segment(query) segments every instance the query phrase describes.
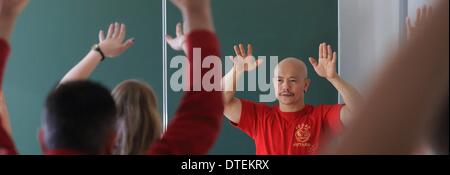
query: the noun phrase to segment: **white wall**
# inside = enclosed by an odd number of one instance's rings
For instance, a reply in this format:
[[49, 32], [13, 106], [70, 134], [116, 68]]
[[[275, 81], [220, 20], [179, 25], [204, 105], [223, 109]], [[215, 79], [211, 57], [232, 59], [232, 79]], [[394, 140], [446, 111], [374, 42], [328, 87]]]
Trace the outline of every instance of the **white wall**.
[[[401, 12], [402, 0], [339, 0], [339, 61], [340, 59], [339, 68], [340, 74], [344, 79], [348, 81], [363, 93], [366, 91], [368, 82], [372, 76], [385, 61], [384, 60], [391, 51], [398, 48], [402, 32], [401, 28], [404, 22]], [[342, 102], [342, 97], [339, 101]]]

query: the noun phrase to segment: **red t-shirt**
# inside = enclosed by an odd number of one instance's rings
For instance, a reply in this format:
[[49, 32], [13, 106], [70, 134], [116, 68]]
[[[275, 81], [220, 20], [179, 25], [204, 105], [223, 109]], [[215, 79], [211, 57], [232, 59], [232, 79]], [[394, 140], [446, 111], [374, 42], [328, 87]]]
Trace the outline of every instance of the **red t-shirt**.
[[343, 105], [322, 105], [318, 106], [306, 105], [300, 112], [281, 112], [278, 106], [270, 107], [264, 104], [256, 103], [246, 100], [241, 100], [242, 105], [240, 121], [239, 124], [233, 124], [254, 139], [256, 147], [256, 155], [312, 155], [317, 154], [323, 144], [331, 138], [340, 135], [343, 126], [340, 119], [340, 112]]

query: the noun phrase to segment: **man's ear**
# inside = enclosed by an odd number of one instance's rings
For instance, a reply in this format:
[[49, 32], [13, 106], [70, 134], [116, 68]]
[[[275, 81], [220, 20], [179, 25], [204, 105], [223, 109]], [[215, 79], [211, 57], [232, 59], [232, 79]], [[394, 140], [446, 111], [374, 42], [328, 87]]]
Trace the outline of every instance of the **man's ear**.
[[310, 79], [306, 79], [305, 81], [304, 88], [305, 94], [309, 89], [309, 87], [311, 83], [311, 80]]

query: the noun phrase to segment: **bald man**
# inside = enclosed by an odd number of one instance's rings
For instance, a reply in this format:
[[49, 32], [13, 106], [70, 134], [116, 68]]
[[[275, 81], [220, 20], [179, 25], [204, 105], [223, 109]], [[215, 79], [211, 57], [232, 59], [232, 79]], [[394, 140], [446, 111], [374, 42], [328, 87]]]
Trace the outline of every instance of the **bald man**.
[[248, 45], [247, 52], [242, 44], [234, 47], [237, 56], [232, 59], [234, 65], [231, 71], [223, 78], [224, 83], [224, 101], [225, 107], [224, 114], [231, 122], [235, 126], [250, 136], [255, 142], [257, 155], [311, 155], [318, 154], [326, 145], [329, 140], [338, 136], [341, 132], [344, 126], [349, 123], [351, 116], [356, 107], [362, 100], [361, 96], [356, 89], [346, 82], [337, 74], [336, 67], [337, 58], [336, 54], [328, 44], [322, 43], [319, 48], [319, 59], [310, 58], [310, 62], [319, 76], [327, 79], [338, 91], [343, 97], [345, 104], [325, 105], [316, 106], [305, 104], [304, 99], [305, 95], [308, 91], [311, 81], [308, 77], [308, 72], [306, 64], [299, 59], [295, 58], [287, 58], [280, 62], [275, 69], [273, 77], [275, 92], [279, 104], [271, 107], [264, 104], [236, 98], [235, 93], [238, 80], [245, 72], [255, 70], [262, 62], [262, 60], [255, 60], [252, 53], [252, 46]]

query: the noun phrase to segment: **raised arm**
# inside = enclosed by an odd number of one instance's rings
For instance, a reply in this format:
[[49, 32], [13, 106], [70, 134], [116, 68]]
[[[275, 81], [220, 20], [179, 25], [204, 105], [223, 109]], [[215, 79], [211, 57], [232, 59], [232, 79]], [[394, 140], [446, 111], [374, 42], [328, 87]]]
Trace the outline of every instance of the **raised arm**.
[[134, 44], [134, 39], [130, 39], [125, 42], [126, 34], [126, 26], [123, 24], [116, 23], [114, 24], [110, 24], [106, 37], [102, 29], [99, 33], [99, 44], [95, 45], [89, 53], [74, 67], [67, 73], [61, 81], [63, 83], [69, 81], [83, 80], [88, 79], [93, 72], [101, 61], [106, 58], [113, 58], [118, 56], [125, 52], [129, 48]]
[[10, 51], [9, 41], [13, 31], [16, 20], [19, 15], [28, 3], [28, 0], [0, 0], [0, 155], [5, 154], [18, 154], [11, 136], [12, 131], [11, 126], [9, 120], [9, 116], [6, 103], [3, 96], [3, 89], [2, 91], [3, 83], [3, 76], [7, 62]]
[[[222, 95], [220, 91], [214, 90], [210, 92], [204, 91], [202, 87], [202, 91], [193, 91], [185, 92], [178, 109], [173, 120], [169, 126], [167, 131], [160, 140], [153, 144], [148, 154], [174, 154], [179, 155], [186, 154], [190, 155], [194, 154], [206, 154], [213, 145], [218, 136], [221, 126], [223, 118], [223, 108]], [[190, 68], [188, 74], [192, 76], [193, 68], [193, 48], [201, 48], [201, 59], [210, 56], [220, 56], [219, 52], [220, 50], [219, 43], [212, 26], [212, 18], [210, 10], [210, 0], [171, 0], [181, 10], [185, 22], [186, 36], [186, 46], [188, 49], [188, 59], [190, 63]], [[207, 71], [212, 71], [214, 69], [201, 69], [202, 78]], [[192, 87], [193, 83], [202, 83], [190, 81], [188, 86]]]
[[7, 134], [11, 136], [12, 134], [12, 130], [9, 119], [9, 114], [5, 98], [4, 99], [4, 95], [3, 90], [0, 90], [0, 120], [2, 120], [2, 126], [0, 126], [1, 127], [3, 127], [7, 133]]
[[345, 104], [345, 106], [341, 109], [340, 118], [343, 124], [346, 126], [351, 122], [351, 118], [352, 114], [363, 101], [362, 97], [358, 91], [351, 85], [344, 80], [338, 75], [336, 70], [337, 56], [336, 52], [333, 52], [332, 47], [325, 43], [321, 43], [319, 49], [319, 60], [313, 59], [315, 58], [310, 58], [310, 62], [319, 76], [327, 79], [337, 90], [342, 96]]
[[234, 65], [232, 69], [223, 77], [222, 81], [223, 87], [224, 109], [224, 114], [231, 122], [236, 123], [240, 123], [240, 118], [242, 106], [241, 102], [235, 95], [237, 88], [237, 82], [246, 71], [252, 71], [256, 69], [264, 61], [260, 60], [255, 60], [253, 53], [253, 46], [249, 44], [246, 51], [243, 44], [239, 44], [238, 46], [234, 46], [234, 50], [237, 56], [230, 58]]

